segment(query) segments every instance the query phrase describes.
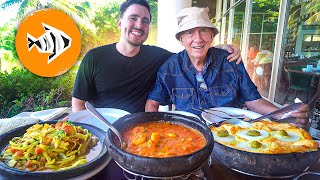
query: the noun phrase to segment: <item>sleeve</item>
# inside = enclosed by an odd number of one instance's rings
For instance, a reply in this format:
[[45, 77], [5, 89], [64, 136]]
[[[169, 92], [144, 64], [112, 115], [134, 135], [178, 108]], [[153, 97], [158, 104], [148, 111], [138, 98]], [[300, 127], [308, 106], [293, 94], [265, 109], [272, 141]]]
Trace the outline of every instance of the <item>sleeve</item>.
[[94, 64], [93, 66], [94, 61], [94, 57], [92, 51], [89, 51], [85, 56], [81, 62], [80, 66], [78, 70], [72, 94], [72, 96], [76, 98], [84, 101], [88, 101], [92, 99], [96, 94], [94, 79]]
[[153, 88], [152, 89], [149, 94], [148, 99], [153, 100], [158, 102], [162, 105], [167, 105], [172, 104], [170, 100], [170, 96], [167, 89], [167, 84], [165, 81], [165, 76], [162, 72], [164, 68], [160, 68], [157, 74], [157, 76], [156, 81]]
[[240, 100], [241, 102], [245, 102], [255, 100], [262, 98], [260, 94], [257, 90], [257, 88], [250, 78], [242, 62], [238, 65], [235, 66], [238, 68], [238, 75], [240, 91]]

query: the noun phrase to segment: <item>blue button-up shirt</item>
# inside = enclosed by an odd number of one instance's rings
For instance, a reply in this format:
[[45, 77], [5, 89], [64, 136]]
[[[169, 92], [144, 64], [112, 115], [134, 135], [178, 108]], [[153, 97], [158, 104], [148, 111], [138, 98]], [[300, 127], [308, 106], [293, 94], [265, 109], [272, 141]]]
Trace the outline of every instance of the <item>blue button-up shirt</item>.
[[196, 78], [197, 71], [190, 61], [186, 50], [172, 56], [158, 70], [156, 83], [150, 93], [148, 99], [154, 100], [158, 102], [162, 105], [167, 105], [172, 103], [176, 106], [177, 110], [187, 111], [198, 115], [201, 113], [193, 109], [193, 107], [198, 108], [229, 107], [238, 107], [245, 102], [260, 99], [261, 97], [256, 87], [248, 75], [242, 62], [238, 65], [234, 62], [230, 63], [227, 59], [228, 53], [227, 51], [215, 48], [209, 48], [207, 55], [206, 64], [201, 72], [208, 90], [206, 91], [199, 87], [201, 83]]

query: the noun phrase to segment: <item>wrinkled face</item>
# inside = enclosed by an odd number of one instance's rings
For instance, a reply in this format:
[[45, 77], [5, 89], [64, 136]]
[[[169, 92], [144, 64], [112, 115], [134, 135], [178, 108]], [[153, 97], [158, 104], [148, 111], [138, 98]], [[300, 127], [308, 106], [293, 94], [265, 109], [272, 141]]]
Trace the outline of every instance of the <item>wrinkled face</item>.
[[139, 46], [146, 41], [149, 32], [150, 16], [148, 9], [146, 7], [136, 4], [132, 4], [134, 5], [129, 6], [123, 15], [123, 16], [118, 22], [118, 26], [121, 30], [121, 35], [120, 39], [127, 41], [130, 44], [134, 46]]
[[213, 32], [211, 28], [203, 27], [197, 27], [183, 32], [179, 39], [182, 46], [184, 46], [191, 60], [196, 59], [205, 60], [208, 50], [211, 46], [212, 41], [214, 36]]

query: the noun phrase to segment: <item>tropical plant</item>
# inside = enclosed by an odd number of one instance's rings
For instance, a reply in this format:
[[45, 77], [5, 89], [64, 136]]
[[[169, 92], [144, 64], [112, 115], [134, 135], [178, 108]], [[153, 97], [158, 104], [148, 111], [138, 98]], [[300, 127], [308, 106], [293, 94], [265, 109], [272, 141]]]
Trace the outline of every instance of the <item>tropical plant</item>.
[[320, 5], [319, 0], [311, 0], [311, 2], [310, 2], [306, 5], [307, 13], [311, 13], [312, 15], [305, 21], [307, 25], [311, 25], [315, 23], [319, 25], [320, 23]]
[[[23, 111], [32, 111], [63, 106], [71, 106], [71, 93], [75, 75], [75, 71], [70, 71], [56, 78], [43, 78], [33, 74], [22, 67], [21, 69], [13, 69], [11, 73], [7, 71], [0, 73], [0, 117], [10, 117]], [[51, 8], [60, 10], [66, 13], [74, 19], [81, 33], [82, 43], [81, 55], [78, 59], [82, 59], [83, 55], [90, 49], [100, 45], [117, 41], [120, 33], [117, 24], [119, 16], [119, 6], [122, 0], [112, 2], [94, 1], [96, 2], [81, 0], [77, 1], [69, 0], [8, 0], [0, 6], [6, 9], [18, 4], [19, 8], [15, 21], [20, 22], [26, 15], [35, 10], [45, 8]], [[3, 59], [19, 63], [14, 41], [17, 29], [12, 25], [16, 23], [12, 20], [0, 28], [0, 64]], [[155, 44], [157, 15], [157, 2], [153, 0], [148, 0], [150, 4], [152, 17], [151, 26], [152, 33], [149, 34], [148, 43]]]
[[[62, 0], [51, 0], [47, 1], [35, 0], [8, 0], [0, 6], [3, 8], [8, 8], [14, 5], [19, 4], [19, 9], [16, 17], [16, 21], [20, 21], [25, 16], [29, 14], [29, 12], [39, 9], [46, 8], [51, 8], [60, 10], [66, 13], [72, 17], [78, 25], [80, 31], [83, 38], [82, 45], [81, 58], [86, 51], [82, 51], [88, 46], [92, 47], [95, 44], [92, 44], [92, 39], [94, 39], [96, 26], [90, 22], [93, 15], [93, 12], [90, 4], [88, 1], [84, 1], [78, 2], [80, 1]], [[0, 49], [6, 49], [11, 48], [12, 52], [13, 52], [14, 56], [10, 56], [17, 60], [16, 52], [14, 42], [8, 45], [4, 48], [2, 39], [7, 38], [14, 39], [16, 32], [16, 28], [12, 27], [9, 28], [14, 34], [11, 33], [10, 36], [1, 36]], [[1, 33], [5, 33], [3, 30]]]
[[13, 60], [18, 58], [17, 55], [17, 53], [15, 47], [15, 40], [16, 30], [13, 25], [12, 23], [6, 23], [4, 26], [0, 27], [0, 73], [3, 68], [3, 66], [4, 60], [9, 61], [14, 64]]
[[[288, 32], [289, 30], [288, 36], [288, 40], [287, 51], [293, 51], [295, 44], [296, 41], [299, 33], [298, 28], [301, 23], [307, 25], [318, 25], [318, 28], [320, 24], [320, 3], [318, 3], [318, 0], [311, 0], [307, 2], [305, 1], [297, 3], [292, 3], [290, 7], [290, 10], [288, 22]], [[309, 17], [306, 19], [301, 19], [305, 17]], [[319, 31], [320, 31], [320, 29], [315, 29]], [[308, 16], [303, 16], [306, 15]]]
[[64, 76], [60, 76], [53, 78], [47, 78], [38, 76], [32, 73], [25, 68], [19, 69], [14, 68], [10, 74], [6, 72], [2, 73], [0, 71], [0, 118], [11, 117], [23, 111], [34, 111], [65, 106], [70, 106], [71, 92], [73, 88], [74, 78], [75, 80], [74, 70], [68, 71]]

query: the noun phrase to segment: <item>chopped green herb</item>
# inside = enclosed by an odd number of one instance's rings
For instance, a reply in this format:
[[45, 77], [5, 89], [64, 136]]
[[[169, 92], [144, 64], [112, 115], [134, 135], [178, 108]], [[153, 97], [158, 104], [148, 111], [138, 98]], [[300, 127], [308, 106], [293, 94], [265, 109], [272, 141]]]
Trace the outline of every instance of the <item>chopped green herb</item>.
[[65, 121], [65, 123], [69, 125], [73, 125], [73, 122], [71, 121]]
[[66, 136], [66, 134], [64, 130], [58, 130], [55, 135], [56, 136], [61, 140], [62, 138]]

